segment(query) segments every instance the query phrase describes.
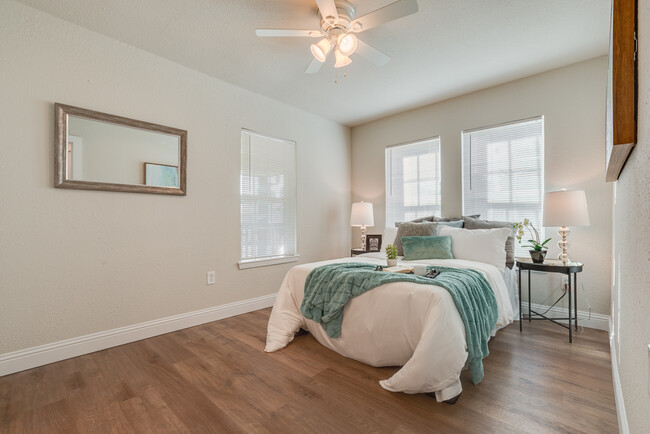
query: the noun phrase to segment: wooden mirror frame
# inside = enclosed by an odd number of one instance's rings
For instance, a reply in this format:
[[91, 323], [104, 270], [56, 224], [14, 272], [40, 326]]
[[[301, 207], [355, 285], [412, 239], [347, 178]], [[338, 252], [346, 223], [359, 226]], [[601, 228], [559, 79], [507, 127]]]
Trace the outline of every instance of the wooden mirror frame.
[[637, 25], [636, 0], [612, 0], [612, 10], [610, 28], [610, 51], [609, 55], [606, 127], [606, 149], [607, 153], [606, 170], [606, 181], [616, 181], [620, 174], [628, 157], [636, 143], [637, 89], [637, 62], [636, 57], [637, 49], [636, 44], [637, 40], [636, 31]]
[[[108, 191], [139, 193], [177, 195], [186, 196], [186, 191], [187, 131], [165, 126], [99, 112], [87, 109], [56, 103], [55, 108], [55, 174], [54, 187], [59, 188]], [[98, 121], [119, 126], [123, 126], [170, 135], [178, 136], [180, 149], [179, 156], [179, 188], [144, 185], [111, 183], [78, 180], [66, 179], [67, 160], [68, 118], [70, 116]]]

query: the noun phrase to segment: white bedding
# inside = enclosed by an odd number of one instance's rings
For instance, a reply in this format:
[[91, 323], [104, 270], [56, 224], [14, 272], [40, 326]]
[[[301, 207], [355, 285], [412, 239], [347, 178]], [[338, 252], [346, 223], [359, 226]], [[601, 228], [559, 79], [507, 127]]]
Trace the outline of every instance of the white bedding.
[[[384, 255], [380, 253], [295, 266], [287, 273], [280, 289], [269, 320], [265, 352], [272, 352], [284, 348], [292, 339], [300, 327], [306, 329], [323, 345], [347, 357], [375, 366], [403, 366], [391, 378], [380, 381], [381, 386], [388, 391], [411, 393], [426, 393], [435, 392], [438, 401], [443, 401], [458, 395], [462, 390], [459, 378], [467, 358], [464, 326], [452, 298], [444, 288], [407, 282], [396, 282], [382, 285], [352, 299], [345, 307], [341, 335], [335, 339], [330, 338], [318, 323], [304, 318], [300, 312], [306, 278], [310, 271], [319, 266], [331, 263], [346, 262], [362, 262], [380, 265], [385, 265]], [[453, 259], [449, 260], [422, 260], [399, 263], [404, 265], [427, 264], [458, 268], [471, 268], [483, 273], [494, 291], [498, 307], [497, 324], [493, 333], [513, 321], [513, 311], [502, 272], [492, 265], [471, 261]]]

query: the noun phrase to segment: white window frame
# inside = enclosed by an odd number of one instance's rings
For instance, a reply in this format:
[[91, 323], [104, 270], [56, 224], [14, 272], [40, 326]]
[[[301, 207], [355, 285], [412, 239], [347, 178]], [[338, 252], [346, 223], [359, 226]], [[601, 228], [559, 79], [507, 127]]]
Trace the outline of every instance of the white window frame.
[[[461, 131], [462, 181], [462, 205], [463, 215], [480, 214], [482, 219], [491, 220], [520, 221], [527, 217], [532, 222], [539, 232], [541, 242], [545, 240], [544, 228], [542, 227], [543, 201], [545, 189], [544, 170], [545, 163], [544, 156], [545, 139], [544, 134], [544, 116], [535, 117], [468, 130]], [[534, 176], [538, 177], [539, 189], [536, 202], [530, 203], [504, 202], [500, 205], [492, 208], [504, 210], [506, 214], [516, 214], [520, 218], [504, 217], [496, 217], [490, 213], [490, 208], [484, 209], [480, 205], [468, 206], [466, 194], [471, 187], [471, 174], [467, 173], [466, 163], [470, 165], [466, 160], [471, 151], [467, 146], [471, 146], [471, 142], [466, 142], [472, 133], [479, 133], [496, 129], [525, 124], [532, 122], [539, 122], [541, 127], [541, 149], [537, 149], [538, 167]], [[507, 155], [509, 169], [507, 173], [511, 179], [510, 192], [512, 192], [512, 182], [513, 174], [532, 171], [528, 169], [516, 169], [517, 157], [521, 153], [512, 149], [515, 139], [507, 139], [509, 151]], [[528, 255], [524, 246], [527, 238], [523, 238], [521, 245], [515, 241], [515, 255], [519, 257]], [[485, 188], [489, 188], [488, 184], [478, 184]], [[485, 197], [486, 207], [489, 200]], [[490, 173], [488, 169], [486, 176]], [[528, 237], [528, 231], [525, 236]]]
[[[297, 149], [296, 142], [263, 134], [242, 128], [241, 133], [241, 158], [240, 183], [240, 259], [238, 263], [239, 269], [245, 269], [299, 261], [299, 256], [297, 252]], [[293, 146], [293, 163], [283, 167], [281, 163], [277, 166], [282, 169], [289, 169], [288, 177], [293, 180], [293, 195], [282, 198], [275, 197], [271, 195], [257, 194], [251, 195], [252, 182], [244, 183], [245, 171], [251, 171], [251, 147], [250, 140], [252, 136], [260, 139]], [[256, 196], [260, 198], [254, 200], [260, 203], [276, 202], [285, 204], [283, 220], [285, 235], [292, 236], [293, 244], [289, 245], [286, 253], [276, 253], [264, 256], [251, 256], [246, 253], [245, 231], [249, 230], [253, 227], [247, 228], [244, 222], [244, 199]], [[293, 227], [288, 230], [286, 226], [290, 225], [293, 220]], [[246, 183], [248, 187], [248, 192], [244, 191]]]
[[[421, 199], [419, 191], [422, 182], [427, 181], [437, 181], [435, 188], [438, 192], [437, 196], [439, 201], [431, 206], [430, 204], [409, 206], [409, 210], [424, 215], [420, 215], [415, 218], [431, 215], [441, 216], [441, 207], [442, 203], [441, 196], [442, 179], [441, 166], [441, 145], [440, 136], [435, 136], [414, 141], [387, 146], [385, 150], [385, 195], [386, 227], [394, 226], [395, 223], [410, 220], [404, 215], [397, 215], [395, 202], [399, 200], [399, 194], [401, 194], [402, 207], [407, 208], [403, 203], [404, 199], [404, 186], [407, 182], [402, 180], [401, 191], [398, 184], [399, 180], [394, 179], [394, 175], [399, 172], [393, 167], [393, 157], [392, 153], [400, 148], [415, 147], [418, 145], [429, 146], [428, 143], [433, 141], [433, 145], [437, 147], [437, 161], [436, 174], [429, 177], [420, 177], [418, 163], [418, 174], [416, 180], [418, 188], [418, 203]], [[414, 155], [425, 155], [414, 152]]]

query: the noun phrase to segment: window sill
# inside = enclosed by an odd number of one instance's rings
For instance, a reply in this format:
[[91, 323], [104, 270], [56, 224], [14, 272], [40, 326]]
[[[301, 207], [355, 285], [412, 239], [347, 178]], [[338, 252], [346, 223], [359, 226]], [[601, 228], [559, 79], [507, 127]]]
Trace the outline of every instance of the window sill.
[[238, 262], [238, 266], [240, 270], [244, 269], [268, 266], [282, 264], [284, 263], [297, 262], [299, 258], [299, 255], [295, 255], [291, 256], [279, 257], [268, 259], [247, 260]]

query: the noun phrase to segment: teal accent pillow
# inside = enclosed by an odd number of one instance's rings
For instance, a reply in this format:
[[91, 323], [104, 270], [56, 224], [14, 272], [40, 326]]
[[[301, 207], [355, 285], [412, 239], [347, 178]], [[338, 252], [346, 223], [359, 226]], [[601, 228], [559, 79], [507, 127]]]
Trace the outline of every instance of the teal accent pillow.
[[407, 236], [401, 238], [404, 251], [404, 261], [423, 259], [454, 259], [451, 248], [452, 242], [451, 236]]
[[464, 220], [457, 220], [455, 221], [451, 221], [445, 222], [441, 221], [437, 222], [439, 226], [443, 226], [459, 228], [463, 228], [464, 222]]

